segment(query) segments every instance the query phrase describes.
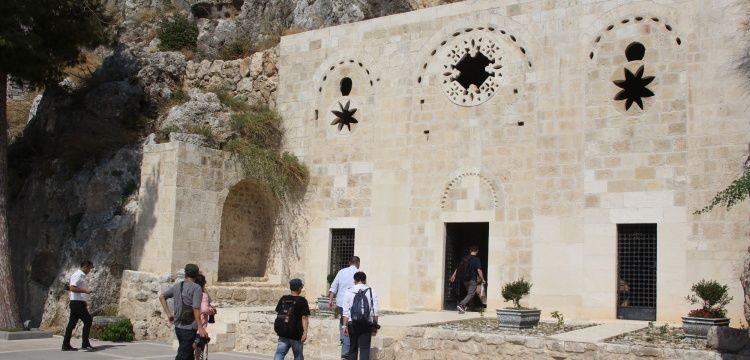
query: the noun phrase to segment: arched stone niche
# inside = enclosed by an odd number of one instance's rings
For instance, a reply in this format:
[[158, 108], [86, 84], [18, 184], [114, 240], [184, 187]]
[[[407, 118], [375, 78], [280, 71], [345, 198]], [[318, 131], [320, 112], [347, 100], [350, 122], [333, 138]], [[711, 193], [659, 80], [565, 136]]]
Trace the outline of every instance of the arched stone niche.
[[244, 179], [230, 189], [223, 206], [221, 222], [218, 276], [218, 281], [246, 281], [266, 275], [266, 266], [279, 212], [279, 205], [268, 186], [262, 185], [252, 180]]

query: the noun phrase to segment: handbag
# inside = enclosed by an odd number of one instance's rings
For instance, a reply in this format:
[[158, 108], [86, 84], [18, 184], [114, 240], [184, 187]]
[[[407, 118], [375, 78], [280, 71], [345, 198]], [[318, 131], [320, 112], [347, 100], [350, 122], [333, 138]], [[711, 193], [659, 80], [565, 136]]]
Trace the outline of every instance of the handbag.
[[180, 293], [179, 297], [181, 305], [181, 309], [180, 313], [178, 317], [179, 322], [183, 324], [188, 324], [192, 323], [195, 319], [193, 310], [194, 310], [192, 306], [186, 305], [183, 300], [183, 289], [184, 281], [180, 285]]

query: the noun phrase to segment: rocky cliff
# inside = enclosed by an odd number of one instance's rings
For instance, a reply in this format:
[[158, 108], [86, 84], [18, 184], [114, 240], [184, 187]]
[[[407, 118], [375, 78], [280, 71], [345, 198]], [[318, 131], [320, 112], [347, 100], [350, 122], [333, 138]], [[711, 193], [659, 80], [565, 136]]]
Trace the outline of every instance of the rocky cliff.
[[[301, 31], [382, 16], [452, 1], [414, 0], [341, 1], [337, 0], [102, 0], [115, 22], [117, 41], [114, 49], [97, 49], [96, 54], [103, 59], [96, 71], [82, 79], [69, 78], [53, 89], [46, 89], [33, 107], [24, 103], [20, 120], [31, 107], [28, 125], [10, 147], [9, 163], [11, 177], [9, 219], [14, 275], [23, 320], [32, 319], [32, 324], [60, 330], [67, 319], [67, 293], [61, 288], [83, 258], [93, 260], [97, 269], [88, 277], [93, 290], [91, 308], [93, 313], [101, 313], [116, 304], [123, 270], [128, 268], [136, 213], [142, 143], [171, 137], [207, 142], [205, 134], [180, 134], [206, 128], [221, 137], [229, 137], [227, 96], [240, 101], [274, 103], [277, 80], [275, 41], [287, 30]], [[159, 20], [168, 14], [183, 14], [198, 26], [197, 52], [161, 52], [156, 34]], [[247, 40], [271, 48], [237, 59], [215, 59], [223, 47], [236, 40]], [[31, 100], [31, 94], [15, 94]]]

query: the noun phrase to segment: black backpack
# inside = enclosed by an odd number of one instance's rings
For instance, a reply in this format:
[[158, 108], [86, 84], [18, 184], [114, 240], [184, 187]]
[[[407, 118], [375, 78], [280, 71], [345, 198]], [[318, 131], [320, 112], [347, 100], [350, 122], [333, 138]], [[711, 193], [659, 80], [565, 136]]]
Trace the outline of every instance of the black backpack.
[[[356, 327], [365, 328], [371, 325], [370, 319], [370, 315], [372, 308], [372, 295], [371, 288], [366, 288], [368, 289], [359, 290], [355, 295], [352, 302], [350, 323]], [[366, 291], [370, 291], [370, 298], [369, 303], [366, 295]]]
[[464, 257], [459, 264], [456, 271], [456, 279], [459, 279], [465, 281], [472, 279], [470, 273], [467, 280], [467, 278], [466, 269], [470, 260], [473, 256], [469, 254]]
[[285, 298], [282, 302], [280, 311], [278, 313], [274, 323], [274, 329], [278, 336], [291, 339], [296, 339], [299, 335], [299, 328], [296, 314], [294, 312], [297, 300], [293, 298]]

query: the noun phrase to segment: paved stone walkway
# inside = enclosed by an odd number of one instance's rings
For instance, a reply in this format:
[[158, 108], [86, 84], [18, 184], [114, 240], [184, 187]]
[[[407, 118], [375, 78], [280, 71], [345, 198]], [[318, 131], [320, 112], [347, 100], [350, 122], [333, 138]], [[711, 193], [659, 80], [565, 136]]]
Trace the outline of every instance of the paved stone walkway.
[[648, 322], [642, 321], [630, 321], [621, 320], [603, 323], [602, 325], [593, 326], [578, 330], [550, 336], [549, 337], [557, 340], [581, 342], [596, 343], [615, 336], [625, 333], [638, 330], [648, 326]]
[[[174, 359], [175, 352], [170, 345], [152, 342], [115, 343], [92, 340], [93, 344], [98, 350], [90, 352], [86, 351], [66, 352], [61, 352], [62, 337], [56, 337], [49, 339], [21, 340], [8, 341], [0, 340], [0, 360], [66, 360], [109, 359], [114, 360], [121, 359], [159, 359], [163, 360]], [[233, 352], [219, 353], [210, 353], [209, 345], [209, 360], [271, 360], [274, 356]], [[80, 339], [74, 339], [73, 346], [79, 346]], [[291, 359], [291, 353], [286, 357]]]

